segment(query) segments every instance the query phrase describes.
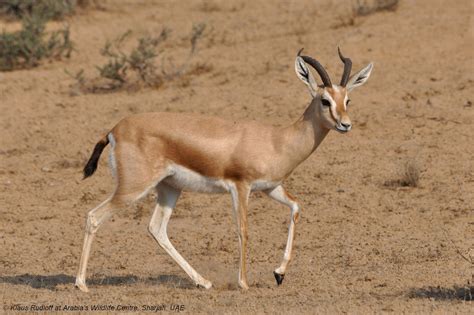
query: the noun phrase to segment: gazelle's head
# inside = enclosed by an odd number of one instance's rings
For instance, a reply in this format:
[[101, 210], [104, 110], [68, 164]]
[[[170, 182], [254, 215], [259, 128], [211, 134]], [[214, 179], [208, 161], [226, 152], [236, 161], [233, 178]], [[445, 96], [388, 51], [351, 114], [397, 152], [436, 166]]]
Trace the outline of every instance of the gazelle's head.
[[[300, 55], [303, 49], [298, 52], [295, 62], [295, 69], [298, 76], [308, 87], [316, 107], [316, 112], [317, 118], [327, 129], [334, 129], [342, 133], [350, 131], [352, 127], [351, 121], [348, 115], [348, 105], [350, 101], [348, 97], [348, 93], [368, 80], [374, 65], [371, 63], [350, 78], [352, 63], [350, 59], [344, 57], [338, 48], [339, 57], [344, 64], [344, 71], [339, 85], [332, 84], [329, 76], [321, 64], [316, 60], [310, 57]], [[318, 73], [322, 80], [323, 84], [318, 86], [313, 76], [309, 70], [307, 64], [311, 65]]]

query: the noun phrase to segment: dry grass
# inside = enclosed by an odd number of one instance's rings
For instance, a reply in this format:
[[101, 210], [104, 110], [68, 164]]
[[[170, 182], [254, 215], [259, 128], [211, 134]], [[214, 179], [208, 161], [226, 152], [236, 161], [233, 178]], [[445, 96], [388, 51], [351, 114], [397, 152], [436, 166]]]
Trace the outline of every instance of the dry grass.
[[413, 161], [408, 161], [405, 165], [401, 175], [400, 184], [401, 186], [416, 187], [418, 186], [421, 174], [420, 169], [417, 163]]
[[417, 162], [413, 160], [409, 160], [404, 164], [402, 169], [399, 172], [398, 179], [386, 181], [383, 185], [390, 187], [418, 187], [421, 176], [421, 171], [419, 166]]
[[361, 23], [358, 21], [358, 17], [370, 15], [382, 11], [395, 11], [398, 6], [399, 0], [352, 0], [352, 4], [351, 9], [347, 14], [341, 15], [335, 18], [335, 22], [331, 25], [331, 29], [336, 29], [354, 26]]

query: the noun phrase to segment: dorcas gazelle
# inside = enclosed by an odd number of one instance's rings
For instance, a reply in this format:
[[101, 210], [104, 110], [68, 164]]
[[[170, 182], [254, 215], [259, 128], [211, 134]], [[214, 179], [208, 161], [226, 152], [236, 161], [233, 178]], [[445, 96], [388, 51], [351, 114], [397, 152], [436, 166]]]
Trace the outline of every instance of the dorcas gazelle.
[[[236, 222], [240, 249], [240, 261], [238, 281], [241, 288], [248, 289], [247, 272], [247, 216], [249, 195], [253, 191], [262, 191], [271, 198], [289, 207], [291, 211], [287, 243], [281, 264], [274, 272], [277, 283], [281, 284], [291, 257], [296, 224], [300, 209], [295, 199], [285, 191], [282, 184], [295, 168], [312, 154], [331, 129], [346, 134], [352, 126], [348, 113], [349, 92], [365, 83], [370, 76], [373, 65], [371, 63], [350, 78], [352, 60], [339, 55], [344, 64], [344, 71], [339, 85], [332, 84], [329, 76], [319, 61], [307, 56], [301, 56], [301, 49], [295, 60], [296, 75], [307, 85], [312, 98], [302, 116], [294, 123], [285, 127], [275, 127], [252, 121], [233, 122], [214, 117], [177, 113], [148, 113], [133, 115], [122, 120], [97, 143], [84, 171], [84, 177], [91, 176], [96, 169], [99, 158], [105, 147], [110, 144], [110, 167], [116, 180], [116, 189], [112, 196], [88, 213], [84, 242], [76, 284], [83, 291], [88, 291], [86, 284], [86, 270], [93, 238], [99, 227], [118, 209], [135, 201], [153, 189], [157, 191], [157, 201], [149, 226], [149, 231], [159, 244], [179, 265], [197, 285], [208, 289], [212, 286], [211, 282], [202, 277], [179, 253], [171, 243], [167, 235], [167, 226], [181, 191], [212, 193], [231, 193], [234, 217]], [[314, 67], [324, 84], [318, 85], [307, 65]]]

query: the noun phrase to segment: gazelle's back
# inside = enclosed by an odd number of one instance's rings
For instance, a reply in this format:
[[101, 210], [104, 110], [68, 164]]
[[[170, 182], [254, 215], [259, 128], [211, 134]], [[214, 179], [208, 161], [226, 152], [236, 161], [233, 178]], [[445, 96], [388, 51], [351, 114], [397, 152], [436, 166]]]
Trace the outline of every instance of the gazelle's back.
[[120, 137], [126, 141], [138, 134], [133, 133], [141, 130], [152, 136], [178, 139], [179, 138], [190, 138], [194, 140], [205, 139], [209, 141], [214, 140], [225, 139], [224, 140], [238, 136], [249, 129], [253, 130], [257, 129], [261, 132], [267, 133], [273, 131], [273, 127], [252, 121], [248, 122], [227, 120], [216, 117], [196, 114], [184, 113], [153, 112], [151, 113], [143, 113], [129, 116], [120, 121], [112, 130], [118, 141]]
[[[258, 179], [260, 173], [258, 163], [267, 157], [271, 158], [277, 144], [273, 140], [278, 130], [274, 127], [253, 122], [230, 121], [210, 116], [178, 113], [144, 113], [130, 116], [119, 122], [111, 131], [117, 146], [117, 154], [124, 154], [128, 156], [128, 152], [153, 158], [149, 161], [140, 160], [141, 163], [149, 164], [153, 170], [162, 168], [165, 164], [176, 164], [210, 178], [248, 180]], [[242, 155], [248, 156], [242, 160]], [[131, 157], [125, 160], [130, 161]]]

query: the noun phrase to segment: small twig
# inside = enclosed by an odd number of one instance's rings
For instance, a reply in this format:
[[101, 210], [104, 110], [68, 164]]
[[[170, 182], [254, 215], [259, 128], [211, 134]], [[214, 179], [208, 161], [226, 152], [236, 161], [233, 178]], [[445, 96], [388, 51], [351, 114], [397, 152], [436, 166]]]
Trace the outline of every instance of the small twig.
[[465, 260], [472, 265], [474, 265], [474, 261], [469, 257], [469, 258], [464, 255], [456, 245], [448, 236], [447, 232], [443, 227], [442, 229], [443, 231], [447, 240], [450, 241], [453, 246], [458, 254]]

